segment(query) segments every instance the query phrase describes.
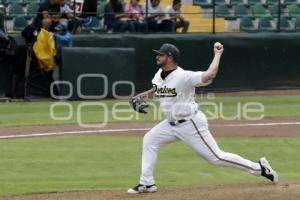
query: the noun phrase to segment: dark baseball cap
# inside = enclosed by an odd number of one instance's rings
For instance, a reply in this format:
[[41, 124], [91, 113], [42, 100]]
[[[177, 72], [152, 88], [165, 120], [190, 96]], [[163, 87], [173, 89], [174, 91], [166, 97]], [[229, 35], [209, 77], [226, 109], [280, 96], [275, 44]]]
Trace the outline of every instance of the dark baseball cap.
[[153, 50], [154, 52], [158, 54], [171, 56], [173, 57], [175, 61], [177, 61], [180, 55], [180, 52], [176, 46], [171, 44], [166, 43], [162, 45], [159, 50]]

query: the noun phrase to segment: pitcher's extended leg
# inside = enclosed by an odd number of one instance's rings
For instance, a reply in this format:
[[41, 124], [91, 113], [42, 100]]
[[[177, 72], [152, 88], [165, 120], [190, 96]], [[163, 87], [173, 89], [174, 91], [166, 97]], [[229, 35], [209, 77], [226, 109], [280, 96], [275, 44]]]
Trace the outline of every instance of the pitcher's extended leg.
[[182, 140], [190, 146], [200, 155], [210, 163], [214, 165], [222, 166], [226, 166], [238, 168], [247, 171], [252, 174], [257, 175], [261, 175], [261, 167], [259, 163], [255, 163], [236, 154], [225, 152], [220, 149], [215, 140], [211, 134], [208, 129], [200, 130], [196, 121], [192, 119], [187, 125], [189, 127], [184, 130], [190, 130], [189, 134], [183, 134], [185, 133], [180, 134]]

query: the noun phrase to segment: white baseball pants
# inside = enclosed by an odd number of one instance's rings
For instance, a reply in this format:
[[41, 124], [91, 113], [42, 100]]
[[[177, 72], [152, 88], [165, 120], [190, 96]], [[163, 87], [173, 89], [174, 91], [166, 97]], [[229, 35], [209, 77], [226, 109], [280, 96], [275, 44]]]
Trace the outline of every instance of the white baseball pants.
[[202, 112], [198, 112], [193, 118], [175, 126], [171, 126], [167, 120], [162, 121], [154, 127], [148, 132], [146, 134], [143, 139], [142, 166], [140, 180], [140, 184], [147, 185], [155, 184], [153, 172], [157, 159], [157, 155], [160, 148], [166, 144], [181, 140], [193, 149], [202, 157], [210, 163], [214, 165], [232, 167], [244, 170], [254, 175], [261, 175], [261, 168], [259, 164], [246, 159], [238, 155], [222, 151], [217, 144], [210, 132], [209, 132], [206, 118]]

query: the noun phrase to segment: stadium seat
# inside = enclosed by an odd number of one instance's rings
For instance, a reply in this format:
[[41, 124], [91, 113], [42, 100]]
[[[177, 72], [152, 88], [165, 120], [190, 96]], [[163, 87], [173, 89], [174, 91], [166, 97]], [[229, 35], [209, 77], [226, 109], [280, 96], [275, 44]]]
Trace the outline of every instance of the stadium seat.
[[[279, 7], [278, 4], [275, 4], [271, 6], [271, 16], [276, 17], [278, 16]], [[282, 7], [281, 6], [280, 13], [282, 15], [284, 15], [284, 12]]]
[[2, 3], [6, 5], [9, 4], [16, 4], [24, 2], [21, 0], [2, 0]]
[[295, 31], [300, 32], [300, 17], [296, 18], [295, 19]]
[[27, 20], [23, 17], [16, 17], [14, 20], [13, 26], [13, 30], [16, 31], [22, 31], [28, 24]]
[[6, 11], [5, 6], [4, 5], [0, 5], [0, 12], [4, 13], [5, 15]]
[[296, 4], [299, 2], [296, 0], [284, 0], [283, 4], [286, 5]]
[[280, 30], [284, 32], [293, 32], [294, 30], [291, 26], [289, 22], [287, 17], [281, 17], [280, 20]]
[[25, 14], [22, 6], [20, 5], [22, 4], [11, 4], [8, 8], [8, 15], [9, 17], [13, 17], [24, 16]]
[[95, 32], [99, 32], [103, 29], [102, 28], [101, 24], [98, 18], [96, 17], [91, 17], [92, 20], [91, 23], [86, 26], [83, 27], [83, 31], [86, 32], [91, 33]]
[[223, 4], [227, 4], [226, 0], [215, 0], [215, 4], [218, 5]]
[[262, 4], [262, 1], [260, 0], [248, 0], [249, 5]]
[[268, 0], [265, 2], [269, 5], [271, 5], [278, 4], [278, 0]]
[[105, 3], [101, 3], [97, 5], [97, 15], [100, 19], [101, 18], [104, 16]]
[[277, 29], [274, 27], [272, 25], [270, 18], [262, 18], [258, 20], [260, 21], [259, 22], [258, 27], [259, 31], [270, 32], [276, 32]]
[[253, 7], [253, 16], [257, 18], [263, 18], [261, 17], [265, 18], [270, 17], [272, 16], [270, 15], [262, 4], [255, 4]]
[[300, 17], [300, 6], [296, 4], [292, 4], [294, 5], [290, 5], [288, 8], [290, 17], [291, 16], [292, 17]]
[[208, 8], [212, 7], [212, 4], [207, 1], [209, 0], [194, 0], [194, 5], [198, 5], [202, 7], [203, 8]]
[[218, 17], [222, 17], [228, 20], [233, 20], [237, 18], [232, 14], [231, 14], [228, 6], [224, 4], [219, 4], [221, 5], [217, 5], [216, 8], [216, 16]]
[[40, 3], [40, 0], [25, 0], [23, 1], [25, 4], [29, 4], [29, 5], [33, 3]]
[[235, 16], [239, 18], [249, 16], [251, 16], [250, 10], [248, 8], [245, 4], [238, 4], [237, 6], [236, 4], [235, 11]]
[[39, 3], [31, 3], [28, 5], [27, 14], [27, 18], [32, 18], [36, 16], [39, 8]]
[[251, 17], [243, 17], [242, 19], [241, 17], [240, 24], [240, 31], [246, 32], [253, 33], [257, 32], [257, 29], [255, 27]]
[[244, 0], [230, 0], [230, 5], [244, 4]]

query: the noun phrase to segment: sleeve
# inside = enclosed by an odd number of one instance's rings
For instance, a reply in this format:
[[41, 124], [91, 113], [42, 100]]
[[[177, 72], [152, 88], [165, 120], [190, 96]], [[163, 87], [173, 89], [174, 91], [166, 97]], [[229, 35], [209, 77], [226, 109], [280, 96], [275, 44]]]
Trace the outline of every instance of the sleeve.
[[126, 4], [124, 8], [125, 13], [131, 13], [130, 5], [128, 4]]
[[65, 13], [71, 13], [72, 12], [71, 8], [67, 5], [65, 5]]
[[190, 86], [195, 87], [206, 86], [212, 83], [212, 81], [206, 82], [208, 83], [203, 83], [202, 79], [203, 71], [195, 71], [197, 72], [191, 71], [185, 71], [185, 80]]
[[166, 16], [168, 18], [170, 18], [171, 10], [171, 6], [167, 6], [165, 10]]
[[158, 80], [160, 76], [161, 70], [162, 69], [159, 69], [154, 76], [154, 78], [152, 80], [152, 84], [156, 84], [157, 85], [158, 84]]

